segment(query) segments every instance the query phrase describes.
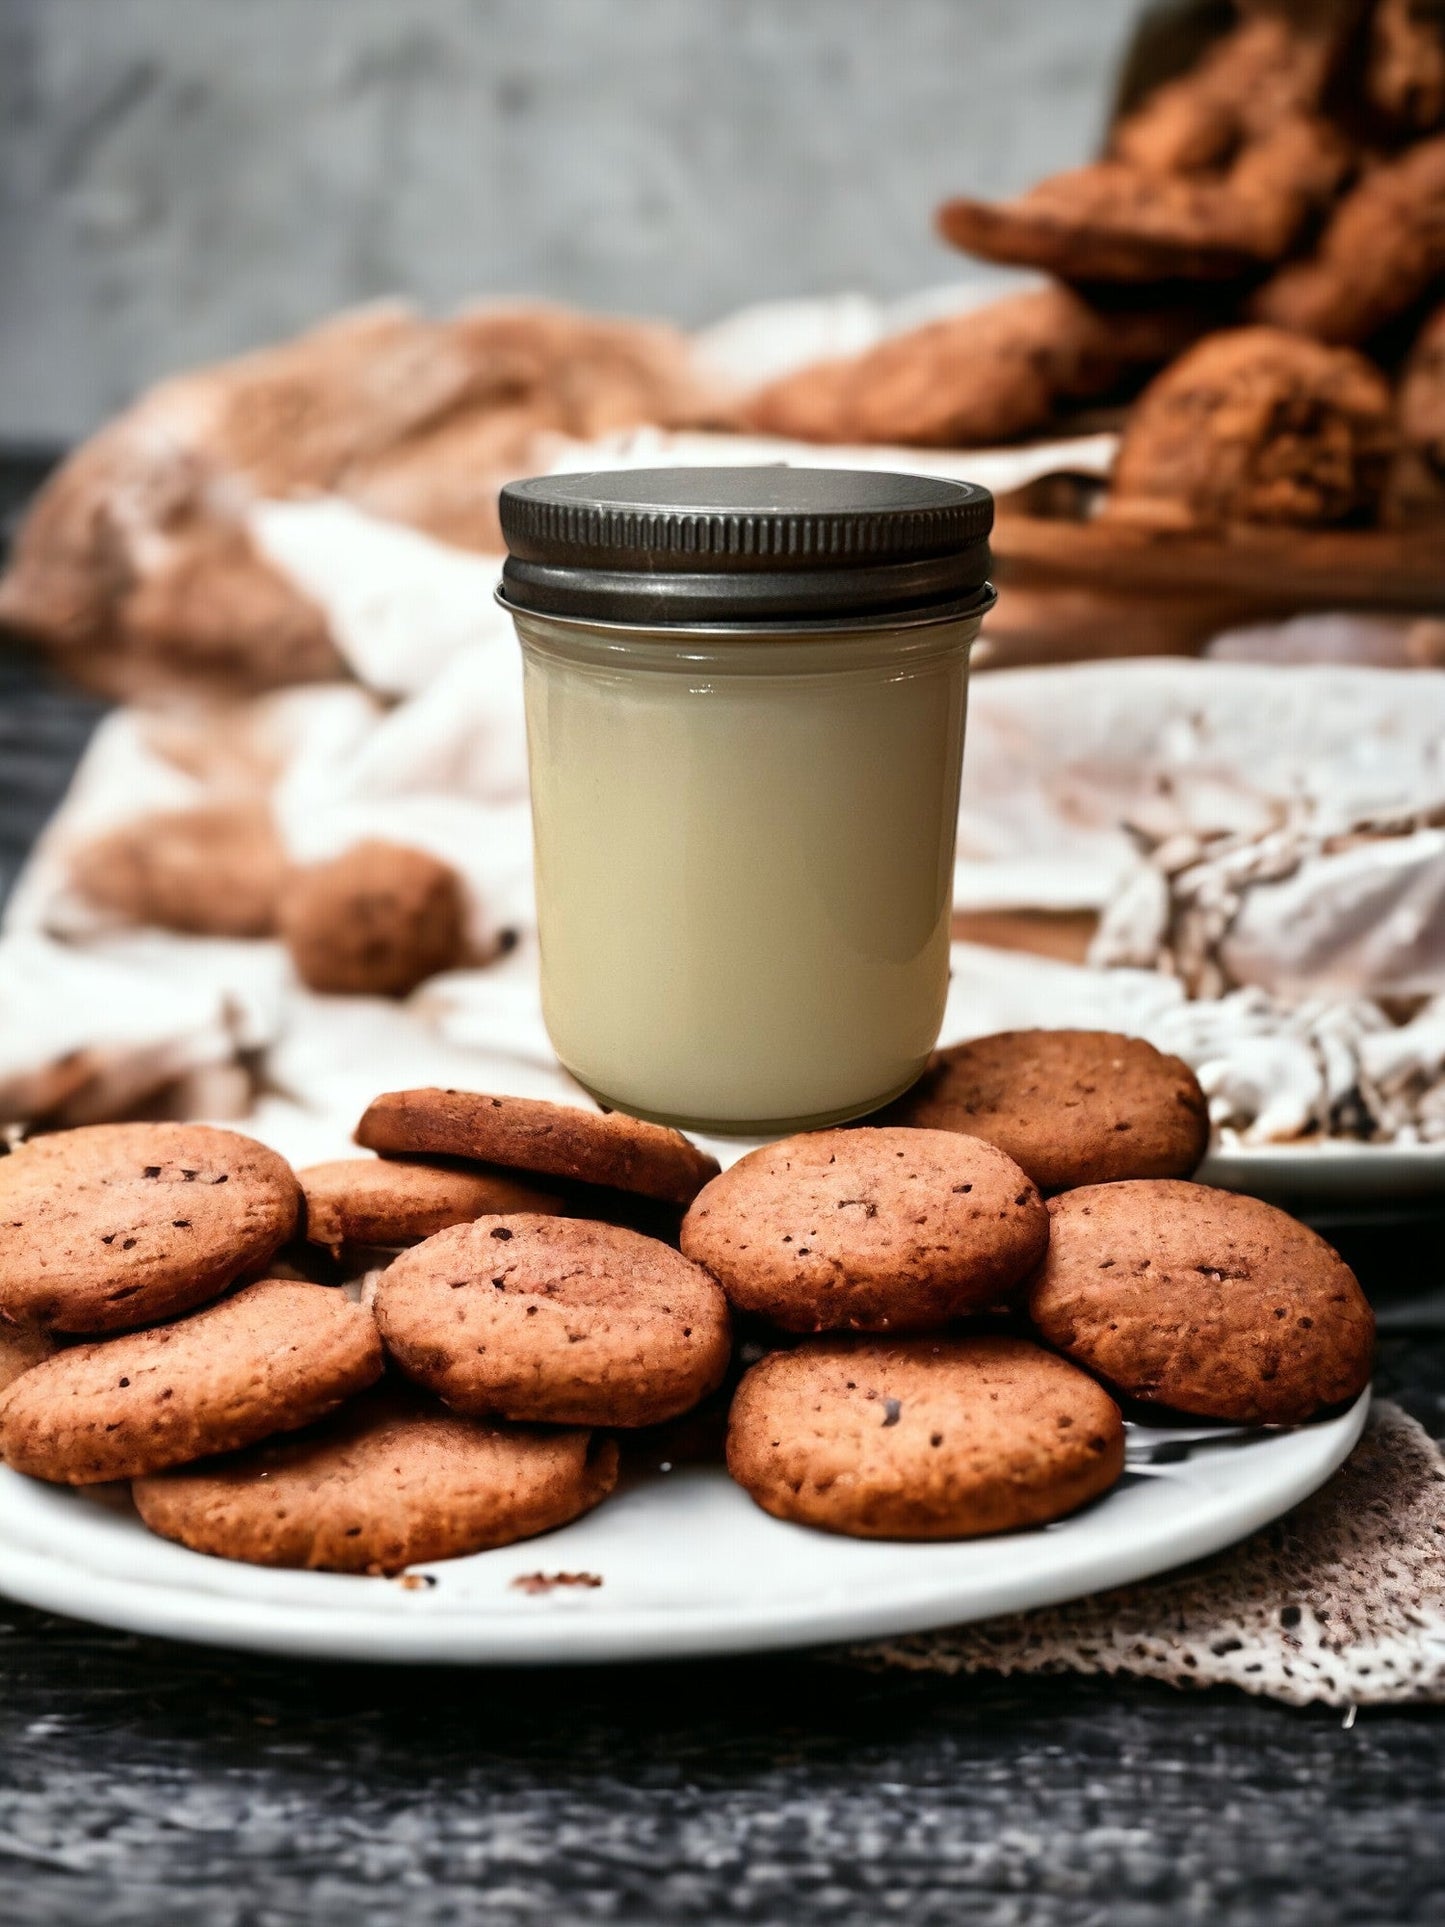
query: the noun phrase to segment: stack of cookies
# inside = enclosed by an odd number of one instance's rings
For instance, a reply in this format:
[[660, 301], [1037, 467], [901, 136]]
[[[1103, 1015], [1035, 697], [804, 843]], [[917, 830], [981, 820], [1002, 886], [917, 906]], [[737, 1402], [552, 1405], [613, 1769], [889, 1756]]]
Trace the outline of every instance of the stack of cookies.
[[1102, 512], [1134, 537], [1238, 528], [1437, 527], [1445, 511], [1445, 445], [1440, 434], [1445, 301], [1445, 11], [1429, 0], [1353, 0], [1349, 6], [1238, 0], [1194, 13], [1218, 31], [1188, 65], [1165, 53], [1163, 27], [1146, 32], [1103, 158], [1044, 180], [1010, 201], [955, 197], [937, 213], [942, 237], [976, 259], [1045, 272], [1049, 283], [890, 337], [855, 358], [815, 362], [774, 381], [746, 403], [747, 419], [766, 432], [817, 441], [978, 447], [1065, 429], [1080, 406], [1132, 402]]
[[[728, 1306], [718, 1285], [669, 1245], [625, 1221], [670, 1223], [718, 1166], [674, 1131], [547, 1104], [428, 1090], [382, 1098], [367, 1112], [359, 1136], [393, 1155], [336, 1161], [296, 1175], [274, 1151], [226, 1129], [168, 1123], [97, 1126], [38, 1138], [0, 1163], [0, 1451], [16, 1471], [77, 1486], [129, 1479], [140, 1516], [156, 1532], [200, 1551], [262, 1564], [376, 1573], [510, 1543], [571, 1521], [613, 1489], [619, 1449], [609, 1430], [668, 1421], [718, 1386], [732, 1360]], [[357, 1293], [319, 1281], [340, 1275], [373, 1281]]]
[[1272, 1207], [1187, 1182], [1208, 1141], [1205, 1103], [1188, 1067], [1138, 1041], [1096, 1032], [1031, 1032], [988, 1038], [947, 1052], [890, 1114], [860, 1126], [802, 1134], [745, 1156], [726, 1173], [677, 1131], [535, 1100], [431, 1089], [387, 1093], [368, 1107], [356, 1135], [369, 1154], [294, 1174], [275, 1153], [232, 1132], [174, 1123], [101, 1126], [39, 1138], [0, 1163], [0, 1446], [14, 1470], [75, 1485], [128, 1479], [146, 1525], [196, 1550], [257, 1563], [376, 1573], [505, 1544], [568, 1522], [605, 1498], [618, 1479], [619, 1443], [726, 1405], [728, 1470], [768, 1513], [828, 1530], [879, 1538], [948, 1539], [1037, 1525], [1070, 1513], [1109, 1489], [1124, 1467], [1123, 1400], [1245, 1425], [1293, 1424], [1354, 1397], [1369, 1379], [1373, 1325], [1349, 1268], [1316, 1235]]

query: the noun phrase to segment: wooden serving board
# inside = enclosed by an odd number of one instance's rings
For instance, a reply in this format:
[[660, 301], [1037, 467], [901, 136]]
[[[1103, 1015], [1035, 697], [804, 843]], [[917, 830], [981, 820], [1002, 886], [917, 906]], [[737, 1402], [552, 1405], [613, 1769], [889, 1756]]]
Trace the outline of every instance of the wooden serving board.
[[1244, 525], [1223, 533], [1159, 532], [1067, 513], [1041, 513], [1041, 500], [1060, 510], [1085, 502], [1084, 488], [1064, 479], [1000, 502], [993, 538], [994, 570], [1000, 602], [985, 626], [989, 665], [1145, 654], [1193, 654], [1222, 630], [1311, 611], [1338, 610], [1407, 616], [1445, 616], [1445, 523], [1404, 530], [1306, 531]]
[[952, 934], [955, 939], [1003, 950], [1020, 951], [1058, 961], [1080, 964], [1086, 962], [1089, 946], [1098, 926], [1098, 914], [1091, 910], [955, 910], [952, 920]]

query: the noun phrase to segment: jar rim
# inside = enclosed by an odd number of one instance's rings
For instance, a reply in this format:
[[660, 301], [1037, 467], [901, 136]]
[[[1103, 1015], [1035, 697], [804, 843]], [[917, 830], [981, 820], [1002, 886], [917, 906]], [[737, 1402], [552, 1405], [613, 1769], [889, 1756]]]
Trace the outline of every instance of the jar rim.
[[796, 617], [728, 622], [714, 620], [670, 621], [652, 616], [626, 620], [539, 606], [509, 597], [505, 575], [494, 590], [494, 601], [512, 617], [557, 623], [605, 635], [675, 637], [681, 641], [710, 639], [765, 642], [784, 639], [821, 640], [842, 635], [878, 633], [940, 626], [985, 616], [997, 602], [997, 589], [986, 579], [971, 595], [951, 602], [925, 605], [910, 610], [868, 611], [851, 616], [838, 612], [811, 619]]

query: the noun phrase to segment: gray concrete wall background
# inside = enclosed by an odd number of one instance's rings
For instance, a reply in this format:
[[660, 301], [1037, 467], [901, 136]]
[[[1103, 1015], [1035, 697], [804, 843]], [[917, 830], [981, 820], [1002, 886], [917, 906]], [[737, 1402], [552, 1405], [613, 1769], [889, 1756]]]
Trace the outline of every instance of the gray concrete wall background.
[[441, 310], [472, 294], [535, 293], [609, 310], [701, 323], [755, 298], [857, 289], [888, 296], [978, 272], [933, 240], [930, 210], [950, 190], [1009, 191], [1092, 150], [1137, 0], [0, 0], [0, 436], [45, 438], [82, 433], [159, 373], [273, 338], [348, 302], [396, 291]]

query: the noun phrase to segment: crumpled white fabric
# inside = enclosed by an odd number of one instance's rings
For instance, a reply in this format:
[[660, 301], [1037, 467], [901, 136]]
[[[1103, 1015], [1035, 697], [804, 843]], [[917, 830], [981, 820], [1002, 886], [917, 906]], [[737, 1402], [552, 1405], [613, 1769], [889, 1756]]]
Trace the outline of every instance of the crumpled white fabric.
[[1183, 1000], [1157, 1014], [1143, 1029], [1150, 1041], [1190, 1062], [1206, 1094], [1217, 1137], [1224, 1145], [1280, 1143], [1314, 1135], [1403, 1144], [1445, 1142], [1445, 997], [1434, 998], [1403, 1024], [1394, 1024], [1378, 1004], [1362, 997], [1284, 1002], [1253, 986], [1213, 999]]
[[1429, 828], [1314, 856], [1277, 883], [1248, 893], [1221, 944], [1221, 959], [1234, 982], [1256, 984], [1284, 998], [1368, 990], [1375, 996], [1403, 998], [1434, 993], [1445, 983], [1445, 829]]
[[1429, 810], [1445, 802], [1445, 676], [1366, 668], [1284, 666], [1160, 659], [1021, 669], [977, 677], [972, 685], [956, 880], [959, 907], [1103, 908], [1136, 869], [1138, 854], [1130, 823], [1160, 838], [1169, 828], [1261, 834], [1307, 803], [1315, 829], [1324, 834], [1368, 817]]
[[511, 623], [494, 599], [502, 558], [455, 549], [413, 529], [380, 519], [337, 497], [310, 500], [260, 502], [250, 512], [249, 529], [261, 553], [325, 611], [335, 643], [360, 683], [384, 696], [406, 696], [426, 688], [459, 651], [497, 641], [512, 644]]
[[250, 1105], [250, 1081], [239, 1070], [238, 1060], [271, 1044], [282, 1031], [286, 963], [279, 945], [179, 938], [157, 931], [109, 934], [98, 946], [76, 947], [27, 931], [6, 936], [0, 948], [0, 1121], [50, 1113], [71, 1126], [103, 1121], [132, 1112], [167, 1091], [170, 1109], [197, 1115], [242, 1115]]

